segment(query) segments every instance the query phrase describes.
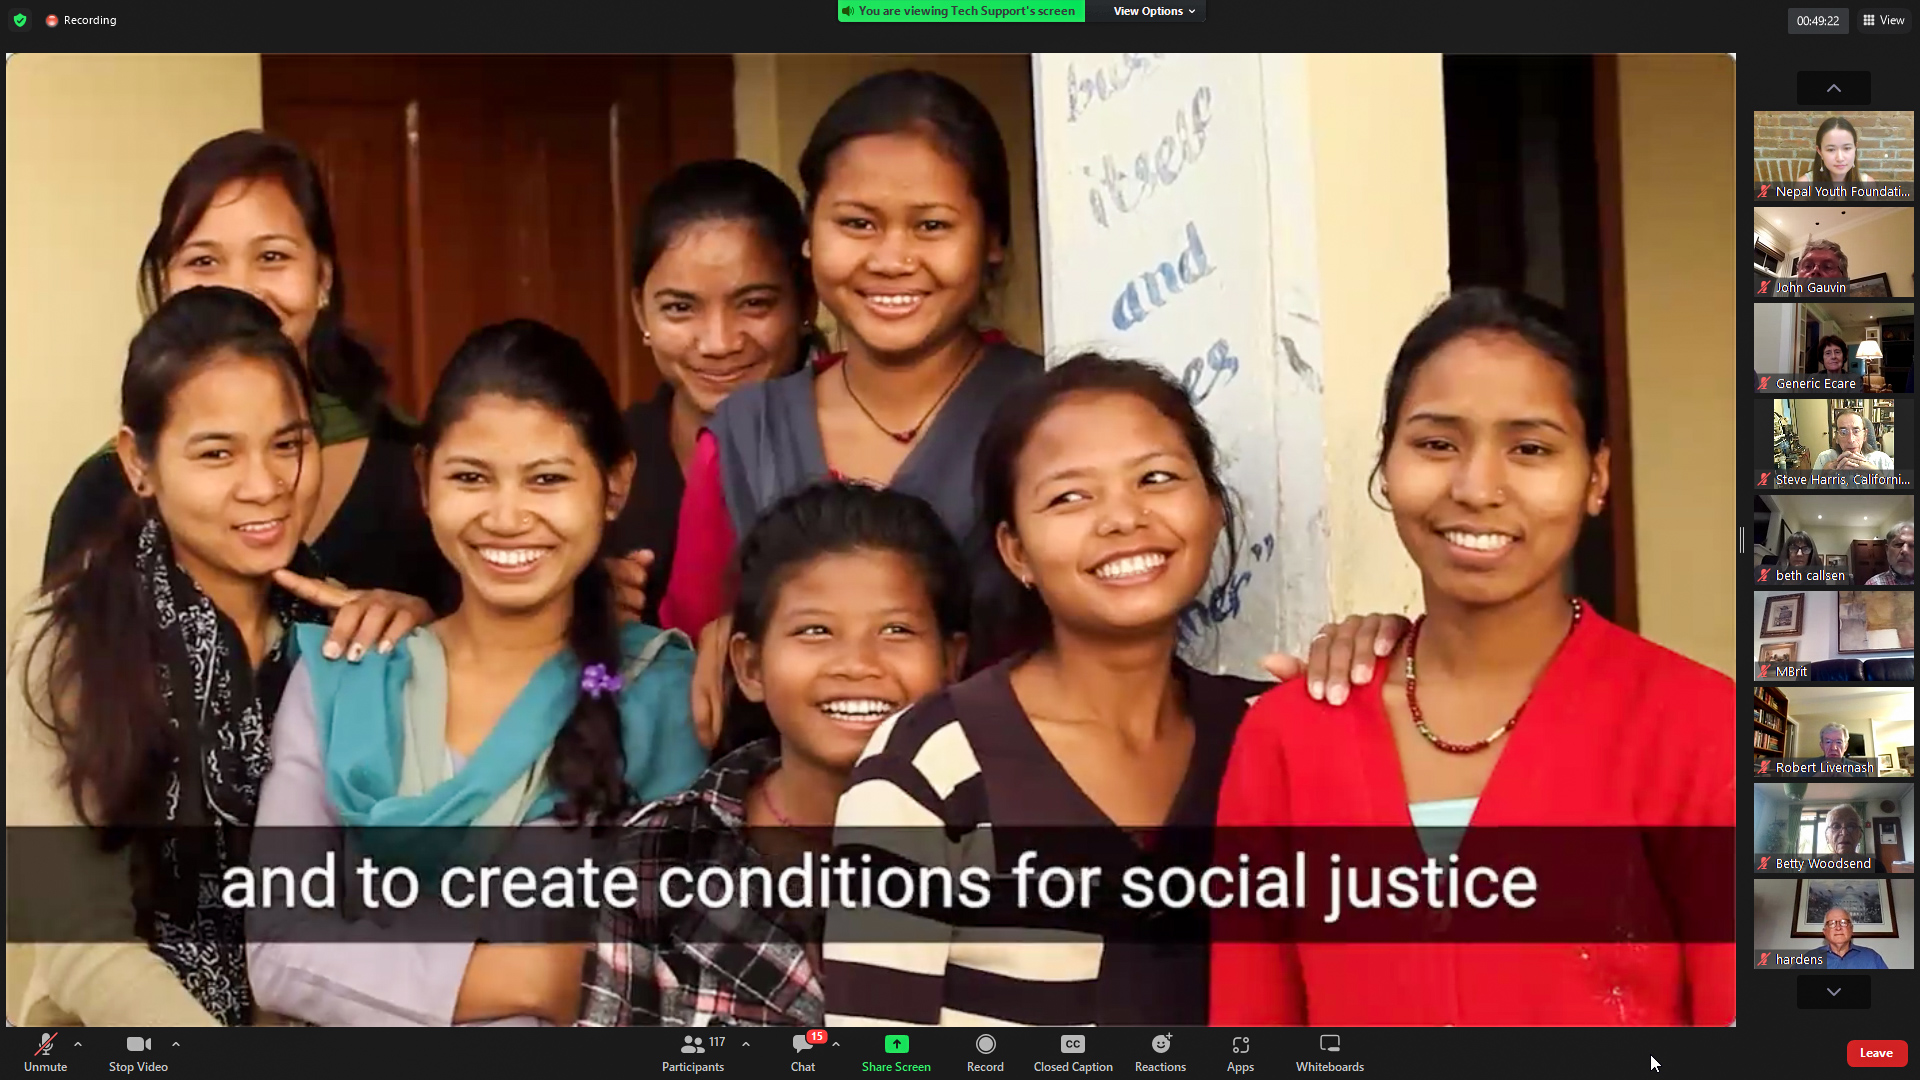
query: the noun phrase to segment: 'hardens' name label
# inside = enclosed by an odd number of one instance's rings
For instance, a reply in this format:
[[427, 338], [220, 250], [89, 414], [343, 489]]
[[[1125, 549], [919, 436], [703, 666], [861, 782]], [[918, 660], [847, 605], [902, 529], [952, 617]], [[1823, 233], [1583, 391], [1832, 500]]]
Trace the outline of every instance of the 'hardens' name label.
[[1756, 953], [1754, 967], [1759, 968], [1825, 968], [1825, 951], [1802, 951], [1763, 951]]

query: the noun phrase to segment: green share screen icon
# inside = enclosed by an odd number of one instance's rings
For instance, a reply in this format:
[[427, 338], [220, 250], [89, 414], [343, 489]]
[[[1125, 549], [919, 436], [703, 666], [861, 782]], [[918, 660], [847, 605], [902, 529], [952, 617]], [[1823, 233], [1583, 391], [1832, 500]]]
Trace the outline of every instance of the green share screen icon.
[[890, 1034], [885, 1037], [885, 1051], [889, 1054], [904, 1054], [909, 1053], [910, 1039], [907, 1034]]

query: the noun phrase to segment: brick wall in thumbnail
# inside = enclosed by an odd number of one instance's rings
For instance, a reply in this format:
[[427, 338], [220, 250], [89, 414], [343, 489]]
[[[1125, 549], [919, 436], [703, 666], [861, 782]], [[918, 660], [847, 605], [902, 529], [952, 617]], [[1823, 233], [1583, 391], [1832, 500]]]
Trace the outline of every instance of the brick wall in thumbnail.
[[[1813, 136], [1830, 114], [1814, 112], [1758, 112], [1754, 114], [1755, 181], [1792, 181], [1809, 171], [1814, 160]], [[1869, 111], [1845, 114], [1857, 131], [1856, 167], [1877, 180], [1914, 180], [1914, 112]]]

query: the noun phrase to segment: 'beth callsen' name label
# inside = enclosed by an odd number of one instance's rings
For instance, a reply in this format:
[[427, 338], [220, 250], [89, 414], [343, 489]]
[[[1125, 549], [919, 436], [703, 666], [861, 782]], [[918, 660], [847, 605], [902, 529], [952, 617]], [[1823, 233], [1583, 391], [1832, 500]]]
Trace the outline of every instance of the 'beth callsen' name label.
[[1767, 584], [1847, 585], [1852, 577], [1847, 571], [1823, 569], [1784, 569], [1777, 567], [1760, 567], [1756, 577], [1756, 583]]
[[1909, 490], [1912, 486], [1912, 473], [1905, 470], [1854, 470], [1792, 471], [1763, 471], [1757, 474], [1757, 487], [1772, 490]]

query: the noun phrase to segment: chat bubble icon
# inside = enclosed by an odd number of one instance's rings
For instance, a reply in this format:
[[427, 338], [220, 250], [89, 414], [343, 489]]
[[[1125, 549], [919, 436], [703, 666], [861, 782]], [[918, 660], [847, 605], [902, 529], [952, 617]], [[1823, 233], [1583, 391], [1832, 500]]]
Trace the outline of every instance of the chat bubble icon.
[[793, 1049], [797, 1052], [802, 1051], [809, 1050], [813, 1048], [805, 1033], [796, 1033], [791, 1040]]

